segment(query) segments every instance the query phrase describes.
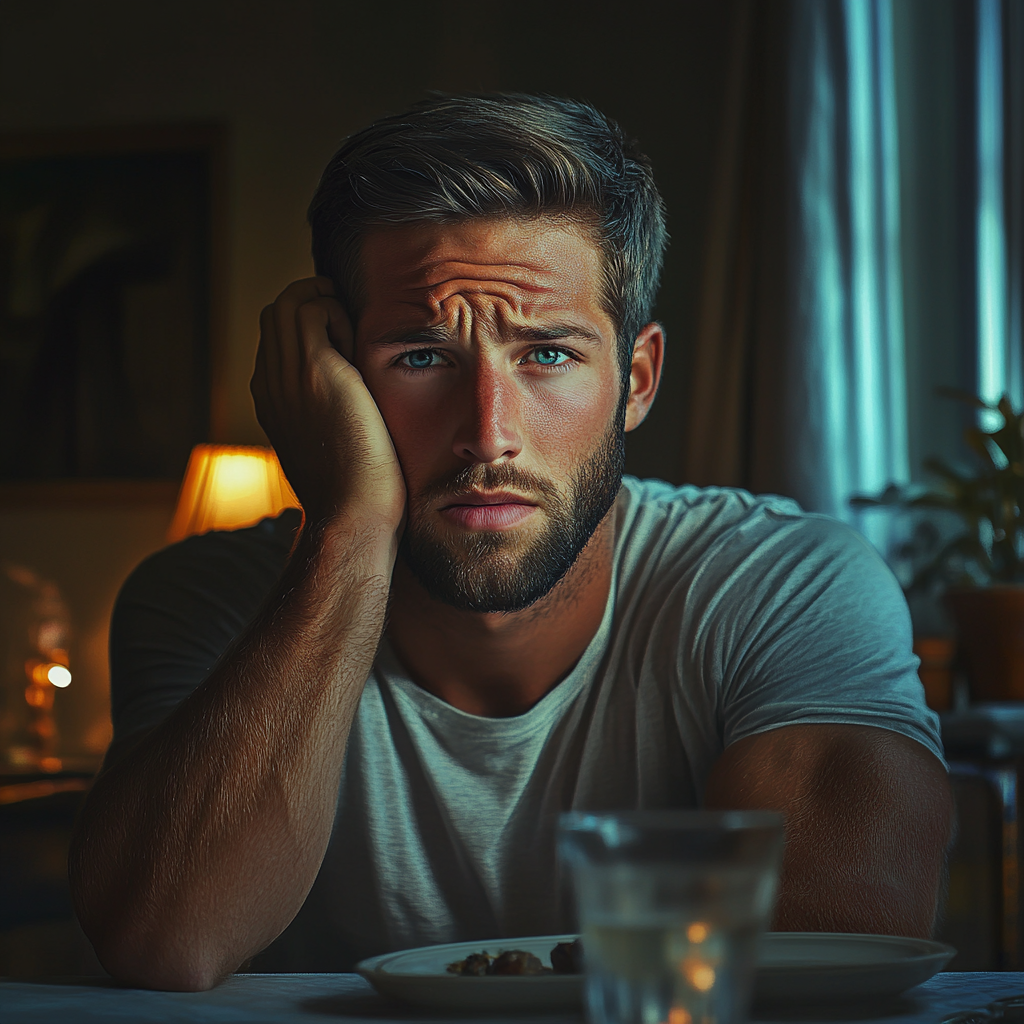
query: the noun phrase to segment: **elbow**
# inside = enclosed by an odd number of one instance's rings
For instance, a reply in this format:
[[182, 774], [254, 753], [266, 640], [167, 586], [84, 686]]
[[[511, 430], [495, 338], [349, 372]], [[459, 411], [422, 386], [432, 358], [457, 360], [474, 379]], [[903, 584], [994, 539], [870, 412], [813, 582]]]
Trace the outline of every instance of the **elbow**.
[[231, 973], [216, 964], [215, 958], [193, 948], [185, 952], [167, 941], [141, 940], [128, 934], [108, 935], [92, 940], [99, 963], [116, 981], [128, 987], [166, 991], [197, 992], [212, 989]]
[[171, 914], [155, 912], [150, 899], [129, 898], [128, 893], [133, 887], [117, 880], [110, 871], [99, 872], [84, 854], [82, 844], [73, 842], [69, 858], [69, 879], [73, 904], [82, 928], [90, 942], [102, 967], [118, 982], [129, 987], [170, 991], [205, 991], [214, 987], [231, 972], [232, 967], [223, 951], [210, 941], [203, 941], [201, 929]]
[[174, 992], [200, 992], [212, 989], [223, 980], [226, 975], [210, 971], [199, 964], [182, 963], [178, 964], [165, 963], [154, 965], [143, 965], [130, 962], [120, 963], [112, 960], [109, 966], [101, 956], [99, 961], [115, 980], [126, 987]]
[[195, 934], [184, 936], [168, 922], [158, 923], [135, 920], [121, 908], [121, 913], [104, 912], [104, 908], [86, 908], [80, 899], [76, 908], [83, 931], [89, 940], [102, 967], [120, 984], [133, 988], [188, 992], [206, 991], [214, 987], [232, 971], [221, 967], [223, 960]]
[[121, 903], [113, 907], [94, 900], [88, 901], [78, 898], [76, 909], [83, 931], [92, 945], [101, 966], [120, 984], [134, 988], [184, 992], [198, 992], [212, 989], [227, 977], [256, 950], [235, 956], [221, 936], [197, 923], [168, 915], [132, 913]]

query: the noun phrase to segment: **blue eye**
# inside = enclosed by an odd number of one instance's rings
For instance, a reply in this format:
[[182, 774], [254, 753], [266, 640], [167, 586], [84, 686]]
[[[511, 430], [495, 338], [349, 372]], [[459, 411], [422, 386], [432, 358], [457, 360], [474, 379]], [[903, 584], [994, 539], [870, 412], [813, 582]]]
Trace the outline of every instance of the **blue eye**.
[[534, 350], [532, 354], [538, 364], [547, 366], [558, 365], [566, 361], [570, 358], [569, 354], [563, 350], [558, 348], [540, 348]]
[[402, 358], [409, 367], [416, 369], [424, 369], [435, 365], [435, 360], [436, 352], [427, 349], [406, 353]]

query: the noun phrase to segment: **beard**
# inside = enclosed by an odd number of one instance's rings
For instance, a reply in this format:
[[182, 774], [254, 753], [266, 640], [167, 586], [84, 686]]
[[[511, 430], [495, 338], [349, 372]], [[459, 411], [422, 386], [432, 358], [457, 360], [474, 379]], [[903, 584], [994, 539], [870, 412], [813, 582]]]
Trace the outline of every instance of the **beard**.
[[[550, 592], [567, 574], [613, 504], [621, 485], [625, 455], [624, 431], [617, 415], [601, 443], [576, 470], [564, 495], [549, 481], [509, 464], [470, 466], [425, 489], [410, 508], [409, 520], [398, 553], [431, 597], [465, 612], [513, 612], [525, 609]], [[548, 522], [541, 536], [518, 537], [515, 531], [469, 532], [447, 539], [426, 518], [426, 511], [448, 496], [456, 497], [472, 487], [493, 490], [505, 488], [541, 495]]]

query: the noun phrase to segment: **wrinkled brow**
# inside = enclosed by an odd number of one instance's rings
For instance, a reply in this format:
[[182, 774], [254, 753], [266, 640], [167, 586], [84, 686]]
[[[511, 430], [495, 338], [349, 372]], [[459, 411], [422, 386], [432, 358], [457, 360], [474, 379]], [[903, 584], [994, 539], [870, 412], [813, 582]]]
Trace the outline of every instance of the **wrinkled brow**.
[[[591, 345], [601, 345], [602, 337], [592, 329], [581, 324], [568, 322], [532, 326], [508, 326], [500, 331], [501, 340], [511, 342], [532, 342], [539, 343], [569, 339], [578, 340]], [[412, 329], [404, 328], [389, 332], [378, 338], [367, 342], [371, 347], [421, 344], [425, 346], [451, 343], [458, 340], [446, 325], [437, 325]]]

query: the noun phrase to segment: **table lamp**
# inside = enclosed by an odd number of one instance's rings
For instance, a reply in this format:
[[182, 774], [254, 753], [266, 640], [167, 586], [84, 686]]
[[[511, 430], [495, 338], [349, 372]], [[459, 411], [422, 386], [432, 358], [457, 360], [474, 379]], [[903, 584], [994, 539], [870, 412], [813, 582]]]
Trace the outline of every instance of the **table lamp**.
[[285, 509], [301, 507], [281, 468], [275, 452], [271, 448], [201, 444], [192, 450], [180, 491], [174, 516], [168, 531], [168, 541], [174, 542], [213, 530], [233, 530], [253, 525], [264, 518], [277, 515]]

